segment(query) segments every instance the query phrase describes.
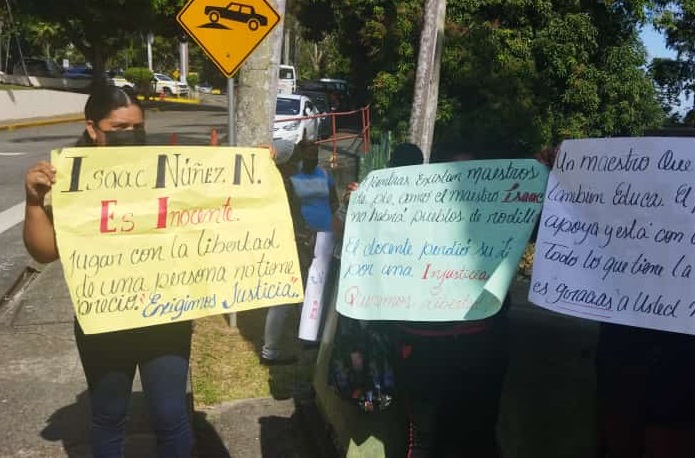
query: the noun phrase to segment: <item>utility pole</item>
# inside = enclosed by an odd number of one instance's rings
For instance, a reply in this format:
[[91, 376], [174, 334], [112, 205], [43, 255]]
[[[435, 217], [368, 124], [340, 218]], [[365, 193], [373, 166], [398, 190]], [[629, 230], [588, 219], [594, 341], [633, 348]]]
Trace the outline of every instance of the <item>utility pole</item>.
[[238, 95], [236, 103], [236, 141], [239, 146], [254, 147], [260, 145], [270, 145], [272, 141], [272, 129], [275, 113], [278, 83], [279, 66], [284, 24], [285, 0], [271, 0], [270, 2], [281, 18], [280, 22], [266, 39], [262, 41], [246, 61], [238, 73]]
[[[255, 147], [262, 145], [271, 145], [278, 86], [279, 66], [283, 34], [285, 6], [285, 0], [271, 0], [270, 2], [281, 19], [270, 35], [260, 43], [237, 73], [236, 77], [228, 79], [228, 98], [230, 110], [229, 121], [229, 133], [230, 145], [236, 146]], [[237, 326], [236, 314], [229, 314], [229, 323], [232, 328]], [[237, 79], [238, 91], [235, 98], [234, 80]]]
[[290, 65], [290, 56], [291, 36], [289, 28], [284, 28], [283, 52], [283, 59], [282, 63], [286, 65]]
[[[180, 71], [179, 74], [179, 78], [181, 83], [187, 84], [188, 75], [189, 71], [188, 65], [189, 59], [189, 55], [188, 40], [187, 36], [184, 35], [179, 38], [179, 67]], [[195, 88], [189, 88], [190, 92]]]
[[409, 136], [409, 141], [419, 146], [423, 152], [425, 162], [429, 162], [430, 157], [437, 111], [441, 60], [444, 38], [444, 28], [446, 13], [446, 0], [425, 0], [423, 28], [421, 34], [413, 102], [411, 109]]

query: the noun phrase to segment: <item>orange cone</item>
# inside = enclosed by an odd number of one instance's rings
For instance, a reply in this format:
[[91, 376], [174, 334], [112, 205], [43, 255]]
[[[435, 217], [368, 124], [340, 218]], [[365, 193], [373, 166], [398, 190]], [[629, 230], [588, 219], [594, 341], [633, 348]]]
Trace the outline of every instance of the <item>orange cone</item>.
[[177, 145], [177, 135], [176, 133], [172, 133], [170, 137], [169, 144], [170, 145]]
[[211, 131], [210, 138], [210, 146], [219, 146], [219, 142], [217, 130], [214, 127]]
[[166, 93], [162, 92], [160, 94], [160, 101], [165, 101], [165, 94]]

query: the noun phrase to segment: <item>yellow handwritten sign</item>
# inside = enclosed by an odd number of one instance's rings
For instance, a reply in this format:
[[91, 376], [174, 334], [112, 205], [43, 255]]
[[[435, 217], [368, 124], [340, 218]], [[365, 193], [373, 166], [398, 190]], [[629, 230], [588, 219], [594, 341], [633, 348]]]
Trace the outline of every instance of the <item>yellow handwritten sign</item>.
[[79, 323], [87, 334], [135, 328], [275, 305], [302, 302], [303, 290], [291, 218], [282, 179], [267, 150], [248, 148], [155, 146], [135, 147], [72, 148], [53, 151], [50, 159], [57, 170], [56, 184], [53, 189], [54, 220], [58, 246], [66, 278]]

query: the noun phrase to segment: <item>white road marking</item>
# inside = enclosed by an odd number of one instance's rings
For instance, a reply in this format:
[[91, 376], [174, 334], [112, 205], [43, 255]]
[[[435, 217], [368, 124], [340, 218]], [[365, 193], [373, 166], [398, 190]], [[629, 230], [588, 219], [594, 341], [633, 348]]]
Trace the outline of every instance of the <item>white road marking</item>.
[[10, 157], [13, 156], [21, 156], [26, 154], [27, 153], [17, 152], [0, 152], [0, 156]]
[[12, 207], [7, 210], [0, 212], [0, 234], [1, 234], [10, 229], [24, 220], [24, 211], [25, 203], [23, 202]]

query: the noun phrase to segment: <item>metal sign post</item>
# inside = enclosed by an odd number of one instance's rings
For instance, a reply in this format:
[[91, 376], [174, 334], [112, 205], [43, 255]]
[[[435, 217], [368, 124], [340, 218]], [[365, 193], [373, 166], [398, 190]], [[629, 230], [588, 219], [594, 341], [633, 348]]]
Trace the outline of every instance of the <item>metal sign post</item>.
[[[228, 109], [228, 142], [229, 146], [236, 146], [236, 142], [235, 103], [235, 83], [234, 78], [228, 78], [227, 81]], [[230, 327], [237, 328], [237, 318], [236, 313], [227, 314]]]
[[236, 134], [235, 111], [236, 113], [235, 104], [235, 78], [228, 78], [227, 83], [228, 81], [227, 93], [228, 91], [228, 140], [229, 146], [236, 146]]

